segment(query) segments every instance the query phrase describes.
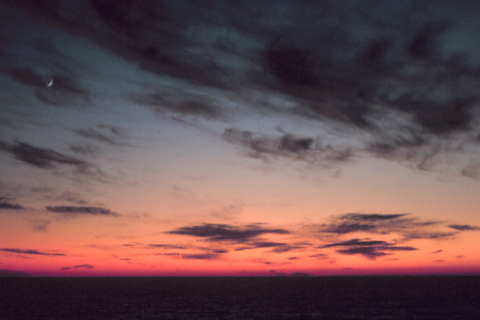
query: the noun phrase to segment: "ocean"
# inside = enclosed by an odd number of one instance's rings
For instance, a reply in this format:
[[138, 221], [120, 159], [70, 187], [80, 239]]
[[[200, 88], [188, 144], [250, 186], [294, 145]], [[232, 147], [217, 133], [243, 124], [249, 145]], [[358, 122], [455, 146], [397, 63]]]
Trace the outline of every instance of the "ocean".
[[0, 277], [0, 320], [57, 319], [203, 319], [299, 319], [463, 319], [480, 319], [480, 276], [351, 276], [345, 277], [117, 277], [62, 278], [52, 277]]

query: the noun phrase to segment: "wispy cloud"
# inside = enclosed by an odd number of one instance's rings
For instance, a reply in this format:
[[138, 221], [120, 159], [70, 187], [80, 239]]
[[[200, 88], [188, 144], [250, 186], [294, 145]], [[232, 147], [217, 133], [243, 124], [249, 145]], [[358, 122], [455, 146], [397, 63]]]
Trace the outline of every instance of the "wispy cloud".
[[352, 213], [348, 213], [350, 214], [346, 214], [341, 217], [342, 220], [365, 221], [384, 221], [391, 220], [403, 217], [407, 214], [366, 214]]
[[10, 76], [14, 80], [26, 85], [37, 87], [45, 87], [48, 83], [49, 79], [46, 79], [32, 69], [28, 68], [9, 67], [3, 70], [2, 71]]
[[170, 249], [187, 249], [187, 247], [178, 245], [168, 244], [147, 244], [147, 247], [152, 248]]
[[25, 255], [35, 255], [54, 256], [66, 256], [66, 255], [62, 253], [48, 252], [44, 252], [32, 249], [27, 249], [9, 248], [0, 248], [0, 251]]
[[66, 165], [75, 167], [78, 172], [85, 173], [90, 166], [90, 164], [85, 161], [69, 156], [60, 153], [47, 148], [36, 147], [29, 144], [17, 141], [14, 144], [10, 145], [0, 140], [0, 149], [13, 155], [16, 159], [25, 163], [39, 168], [50, 169], [58, 165]]
[[[172, 94], [171, 89], [161, 93], [156, 92], [142, 95], [135, 95], [128, 99], [133, 102], [147, 107], [157, 112], [165, 113], [169, 112], [175, 115], [185, 115], [200, 116], [209, 119], [218, 119], [222, 117], [221, 108], [215, 105], [215, 102], [210, 98], [206, 96], [201, 96], [182, 91]], [[184, 99], [178, 101], [178, 96], [184, 96]]]
[[473, 159], [462, 169], [461, 174], [466, 177], [469, 177], [475, 180], [480, 181], [480, 159], [476, 158], [477, 159]]
[[100, 216], [107, 216], [118, 217], [118, 214], [108, 209], [99, 207], [95, 207], [73, 206], [47, 206], [45, 209], [50, 212], [61, 214], [67, 216], [87, 215]]
[[[125, 146], [126, 144], [119, 141], [119, 135], [117, 131], [113, 128], [107, 128], [110, 134], [110, 135], [105, 134], [93, 129], [88, 129], [81, 128], [72, 130], [73, 132], [82, 137], [102, 143], [111, 145], [116, 146]], [[81, 150], [76, 150], [79, 152]]]
[[96, 149], [91, 145], [86, 143], [79, 143], [77, 144], [73, 144], [69, 146], [69, 150], [77, 154], [84, 155], [89, 155], [94, 154]]
[[254, 134], [253, 132], [233, 128], [229, 128], [224, 130], [223, 137], [225, 140], [242, 146], [248, 150], [248, 156], [255, 158], [269, 159], [267, 157], [284, 157], [312, 162], [318, 162], [327, 166], [348, 161], [354, 154], [353, 149], [346, 147], [336, 148], [329, 144], [323, 145], [318, 138], [306, 137], [298, 137], [292, 134], [284, 133], [277, 137], [272, 137]]
[[369, 259], [373, 259], [387, 255], [392, 254], [388, 251], [411, 251], [418, 250], [417, 248], [409, 246], [396, 246], [395, 244], [384, 241], [376, 240], [368, 240], [353, 239], [346, 241], [342, 242], [332, 243], [322, 246], [319, 248], [342, 247], [345, 249], [339, 249], [335, 251], [340, 254], [349, 255], [361, 254]]
[[476, 226], [468, 225], [464, 225], [452, 224], [454, 225], [450, 225], [447, 227], [460, 231], [480, 231], [480, 227]]
[[450, 232], [440, 231], [442, 224], [438, 221], [423, 221], [411, 215], [403, 214], [371, 214], [350, 213], [334, 217], [330, 223], [320, 226], [320, 232], [342, 235], [360, 232], [374, 234], [385, 234], [398, 233], [402, 235], [404, 239], [431, 239], [452, 237], [455, 233]]
[[69, 267], [62, 267], [61, 270], [78, 269], [78, 268], [93, 269], [94, 267], [93, 265], [89, 264], [83, 264], [81, 265], [77, 265]]
[[188, 253], [190, 254], [174, 252], [170, 252], [168, 253], [158, 253], [157, 255], [174, 257], [177, 258], [191, 260], [213, 260], [218, 259], [220, 255], [217, 253], [203, 252], [205, 253]]
[[[479, 227], [470, 225], [448, 224], [441, 221], [424, 221], [409, 214], [379, 214], [349, 213], [333, 217], [329, 223], [315, 226], [318, 231], [319, 238], [326, 240], [331, 239], [326, 244], [316, 247], [321, 249], [336, 248], [336, 253], [344, 255], [361, 255], [369, 259], [374, 259], [392, 254], [399, 251], [409, 251], [420, 250], [417, 247], [408, 245], [412, 240], [423, 239], [436, 241], [452, 239], [460, 236], [460, 232], [465, 231], [479, 231]], [[381, 236], [382, 240], [377, 240], [354, 238], [345, 240], [345, 236], [351, 234], [366, 236]], [[442, 252], [442, 249], [431, 253], [437, 254]], [[390, 240], [384, 240], [386, 238]]]
[[23, 210], [24, 208], [24, 207], [18, 204], [10, 202], [10, 199], [0, 196], [0, 210]]
[[51, 222], [50, 220], [42, 219], [34, 219], [29, 221], [32, 223], [32, 227], [33, 231], [38, 232], [46, 232], [48, 231], [48, 227]]
[[220, 241], [231, 241], [241, 243], [264, 234], [288, 234], [289, 232], [284, 229], [272, 229], [261, 227], [261, 225], [255, 224], [248, 225], [241, 227], [223, 224], [203, 224], [203, 225], [188, 227], [182, 227], [168, 232], [166, 232], [172, 234], [193, 236], [205, 238], [209, 241], [215, 242]]
[[333, 243], [319, 247], [321, 248], [336, 247], [340, 246], [344, 247], [353, 246], [373, 246], [386, 245], [390, 245], [390, 244], [384, 241], [373, 241], [369, 240], [367, 241], [363, 241], [359, 239], [352, 239], [344, 242], [334, 243]]
[[203, 260], [209, 260], [214, 259], [218, 257], [218, 254], [210, 253], [204, 253], [202, 254], [183, 254], [180, 256], [184, 259], [188, 259]]
[[337, 250], [336, 252], [345, 255], [352, 255], [359, 254], [369, 259], [374, 259], [388, 255], [390, 255], [389, 251], [408, 251], [419, 250], [413, 247], [407, 246], [403, 247], [387, 246], [370, 246], [368, 247], [355, 247], [344, 249]]

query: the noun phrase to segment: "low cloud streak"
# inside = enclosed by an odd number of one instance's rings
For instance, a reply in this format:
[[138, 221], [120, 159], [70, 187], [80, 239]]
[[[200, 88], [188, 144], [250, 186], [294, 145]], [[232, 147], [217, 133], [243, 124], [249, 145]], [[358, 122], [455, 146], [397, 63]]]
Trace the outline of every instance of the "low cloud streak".
[[104, 208], [98, 207], [71, 206], [48, 206], [44, 208], [50, 212], [61, 214], [67, 216], [85, 215], [102, 216], [108, 216], [116, 217], [120, 216], [116, 213]]
[[166, 232], [172, 234], [194, 236], [204, 238], [211, 242], [226, 241], [231, 241], [241, 243], [249, 240], [263, 234], [288, 234], [289, 232], [283, 229], [268, 229], [255, 224], [242, 227], [238, 227], [224, 224], [203, 224], [203, 225], [188, 227], [182, 227], [168, 232]]
[[58, 253], [52, 252], [54, 253], [44, 252], [32, 249], [28, 249], [8, 248], [0, 248], [0, 251], [11, 253], [30, 255], [52, 256], [66, 256], [66, 255], [62, 253]]

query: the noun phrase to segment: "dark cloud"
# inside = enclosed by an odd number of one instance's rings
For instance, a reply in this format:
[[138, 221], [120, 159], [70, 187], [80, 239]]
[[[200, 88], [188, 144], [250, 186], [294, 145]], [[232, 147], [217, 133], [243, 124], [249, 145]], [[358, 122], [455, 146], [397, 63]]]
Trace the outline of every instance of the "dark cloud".
[[432, 254], [437, 254], [443, 252], [443, 250], [439, 250], [432, 252]]
[[156, 255], [166, 256], [175, 257], [183, 259], [200, 260], [213, 260], [218, 258], [219, 257], [219, 253], [196, 253], [186, 254], [175, 252], [171, 252], [167, 253], [157, 253]]
[[[458, 93], [458, 87], [443, 77], [446, 72], [455, 78], [467, 77], [476, 82], [475, 71], [451, 65], [451, 62], [434, 60], [434, 38], [447, 27], [441, 22], [413, 29], [411, 42], [406, 45], [407, 49], [403, 53], [397, 49], [402, 43], [394, 43], [393, 37], [387, 40], [383, 34], [366, 46], [342, 36], [337, 37], [335, 41], [328, 41], [326, 35], [321, 32], [317, 35], [318, 45], [303, 49], [292, 39], [283, 40], [285, 44], [272, 49], [272, 45], [267, 45], [264, 56], [266, 67], [282, 85], [284, 90], [306, 101], [302, 108], [324, 118], [328, 118], [349, 124], [361, 129], [371, 129], [375, 127], [370, 119], [377, 112], [373, 107], [373, 101], [388, 110], [393, 109], [414, 115], [414, 123], [426, 131], [435, 134], [443, 134], [461, 130], [467, 130], [472, 118], [471, 113], [473, 109], [472, 100], [478, 101], [478, 94], [471, 89], [466, 97]], [[351, 47], [360, 58], [361, 64], [353, 65], [346, 54], [341, 59], [337, 51]], [[438, 86], [447, 87], [448, 97], [443, 101], [435, 101], [432, 79]], [[389, 82], [401, 84], [406, 90], [397, 98], [389, 98], [396, 92], [393, 87], [389, 88], [384, 85]], [[345, 31], [339, 26], [332, 26], [329, 32], [333, 29], [345, 35]], [[403, 70], [416, 67], [417, 72], [407, 75]], [[414, 86], [423, 79], [429, 79], [431, 83]], [[423, 135], [422, 131], [415, 130], [419, 135]], [[422, 60], [423, 64], [417, 63], [418, 58]]]
[[316, 60], [308, 49], [304, 49], [284, 46], [282, 47], [274, 48], [268, 48], [263, 55], [263, 59], [267, 67], [281, 83], [287, 87], [294, 86], [301, 86], [314, 88], [319, 87], [322, 83], [320, 76], [316, 74], [314, 70], [318, 68], [314, 65]]
[[339, 250], [337, 250], [337, 254], [338, 253], [346, 255], [354, 255], [359, 254], [364, 256], [369, 259], [374, 259], [387, 255], [387, 253], [383, 251], [379, 251], [378, 252], [377, 247], [356, 247], [352, 248], [345, 249]]
[[298, 138], [292, 135], [286, 134], [280, 138], [280, 144], [279, 149], [282, 150], [297, 153], [301, 151], [309, 150], [313, 144], [314, 140], [313, 138]]
[[435, 239], [452, 237], [455, 233], [438, 231], [434, 228], [440, 226], [440, 222], [436, 221], [422, 221], [406, 214], [369, 214], [349, 213], [333, 218], [332, 223], [321, 225], [320, 232], [342, 235], [359, 232], [374, 234], [383, 234], [398, 233], [402, 235], [404, 240], [413, 239]]
[[22, 210], [25, 208], [19, 204], [11, 203], [8, 198], [0, 196], [0, 210]]
[[182, 259], [190, 259], [203, 260], [207, 260], [216, 259], [218, 256], [218, 254], [208, 253], [204, 253], [202, 254], [183, 254], [181, 255]]
[[28, 68], [9, 67], [1, 71], [9, 75], [13, 79], [18, 82], [29, 86], [40, 87], [44, 87], [48, 84], [49, 80], [43, 77], [32, 69]]
[[[318, 247], [323, 249], [330, 248], [340, 248], [335, 251], [340, 254], [351, 255], [361, 255], [369, 259], [390, 255], [398, 251], [411, 251], [418, 250], [418, 248], [406, 245], [398, 245], [398, 243], [407, 244], [411, 241], [417, 239], [423, 239], [436, 240], [451, 239], [457, 236], [460, 231], [480, 230], [478, 227], [467, 225], [448, 225], [457, 232], [449, 232], [444, 230], [447, 226], [444, 222], [438, 221], [423, 221], [410, 215], [404, 214], [371, 214], [350, 213], [334, 217], [330, 223], [318, 226], [320, 233], [333, 233], [326, 238], [333, 237], [336, 241], [328, 243]], [[358, 238], [346, 240], [341, 239], [346, 235], [351, 233], [358, 233], [380, 235], [384, 236], [391, 235], [389, 241], [383, 240], [362, 240]], [[443, 250], [439, 250], [431, 253], [439, 253]]]
[[211, 249], [212, 252], [216, 254], [222, 254], [229, 253], [230, 251], [226, 249]]
[[327, 226], [322, 229], [323, 232], [338, 234], [345, 234], [357, 232], [368, 232], [372, 233], [383, 232], [389, 232], [386, 230], [381, 230], [385, 227], [393, 228], [397, 225], [401, 225], [406, 223], [406, 220], [400, 218], [407, 215], [404, 214], [366, 214], [348, 213], [337, 218], [335, 222]]
[[385, 64], [384, 60], [388, 49], [390, 49], [392, 45], [391, 40], [386, 38], [382, 38], [371, 41], [368, 45], [366, 49], [362, 50], [357, 56], [358, 62], [364, 66], [372, 70], [372, 71], [381, 72], [387, 67]]
[[60, 153], [50, 149], [37, 147], [24, 143], [16, 141], [12, 146], [4, 142], [0, 141], [0, 149], [13, 155], [16, 159], [25, 163], [39, 168], [48, 169], [54, 168], [57, 164], [72, 166], [77, 169], [78, 172], [82, 173], [86, 173], [90, 167], [90, 164], [85, 161], [69, 156]]
[[220, 115], [218, 110], [205, 102], [193, 101], [184, 101], [177, 105], [167, 105], [167, 107], [170, 111], [183, 114], [202, 115], [208, 118], [218, 118]]
[[[184, 92], [178, 92], [175, 96], [170, 92], [163, 93], [161, 94], [156, 92], [148, 95], [137, 95], [130, 98], [134, 103], [146, 106], [157, 112], [171, 112], [175, 114], [185, 115], [200, 116], [209, 119], [217, 119], [222, 117], [221, 108], [216, 106], [213, 100], [205, 96], [200, 96], [194, 95]], [[178, 101], [178, 96], [184, 96], [184, 100]]]
[[366, 221], [381, 221], [395, 219], [406, 216], [406, 214], [366, 214], [350, 213], [342, 216], [341, 219], [344, 220]]
[[154, 255], [167, 256], [181, 257], [182, 254], [180, 253], [174, 252], [170, 252], [168, 253], [157, 253]]
[[480, 229], [480, 227], [476, 226], [468, 225], [462, 225], [452, 224], [454, 225], [450, 225], [447, 227], [460, 231], [479, 231]]
[[95, 268], [90, 264], [84, 264], [80, 265], [76, 265], [71, 268], [86, 268], [90, 269]]
[[373, 246], [388, 245], [390, 244], [384, 241], [363, 241], [359, 239], [352, 239], [344, 242], [334, 243], [322, 246], [319, 248], [324, 248], [342, 246]]
[[[478, 36], [461, 30], [461, 21], [471, 21], [468, 14], [472, 10], [452, 1], [441, 1], [432, 8], [428, 1], [404, 2], [387, 5], [382, 1], [370, 1], [367, 9], [362, 1], [340, 2], [282, 1], [268, 2], [236, 1], [233, 5], [216, 0], [191, 3], [183, 1], [167, 2], [94, 0], [90, 1], [56, 2], [48, 5], [33, 1], [10, 1], [9, 6], [20, 9], [32, 19], [87, 38], [106, 50], [163, 79], [178, 81], [179, 86], [159, 86], [143, 83], [149, 93], [127, 94], [134, 102], [161, 111], [219, 119], [228, 112], [223, 101], [213, 99], [207, 90], [217, 90], [215, 96], [227, 96], [234, 102], [246, 91], [254, 90], [266, 95], [279, 96], [292, 103], [292, 107], [284, 108], [252, 99], [251, 107], [261, 113], [273, 111], [317, 121], [325, 128], [340, 124], [348, 127], [328, 149], [318, 147], [315, 138], [287, 134], [278, 137], [248, 136], [248, 131], [240, 129], [235, 133], [227, 130], [224, 136], [228, 142], [239, 143], [251, 151], [250, 156], [285, 156], [304, 160], [307, 153], [324, 151], [337, 160], [350, 159], [355, 151], [366, 152], [372, 156], [416, 163], [420, 169], [429, 170], [442, 153], [454, 151], [437, 148], [437, 143], [447, 141], [458, 132], [477, 138], [477, 131], [480, 79], [474, 51], [459, 44], [478, 42]], [[90, 97], [72, 72], [54, 71], [47, 77], [34, 69], [18, 63], [1, 69], [14, 81], [36, 88], [39, 99], [50, 104], [64, 104], [67, 98]], [[45, 40], [38, 40], [33, 48], [40, 53], [58, 56], [60, 51]], [[348, 146], [348, 139], [359, 133], [366, 139], [353, 148]], [[87, 132], [91, 139], [108, 141], [92, 132]], [[458, 40], [456, 51], [450, 38], [454, 35]], [[463, 170], [466, 176], [479, 175], [471, 170]], [[44, 82], [51, 78], [54, 84], [46, 89]]]
[[310, 138], [299, 138], [285, 134], [279, 138], [275, 138], [256, 136], [250, 131], [243, 131], [233, 128], [225, 129], [223, 136], [224, 139], [230, 142], [237, 143], [251, 150], [250, 156], [255, 157], [261, 157], [264, 155], [272, 155], [300, 157], [305, 156], [306, 152], [311, 149], [314, 140]]
[[87, 201], [82, 198], [84, 197], [80, 194], [74, 192], [66, 191], [64, 192], [62, 192], [60, 196], [58, 198], [59, 200], [63, 200], [77, 204], [78, 204], [82, 205], [87, 203]]
[[278, 137], [272, 137], [257, 135], [249, 131], [244, 131], [233, 128], [229, 128], [224, 130], [223, 137], [225, 140], [242, 146], [248, 150], [248, 156], [255, 158], [261, 158], [265, 159], [269, 156], [278, 156], [311, 161], [317, 161], [326, 165], [345, 162], [351, 158], [354, 154], [350, 148], [342, 148], [334, 149], [330, 144], [323, 145], [320, 140], [308, 137], [298, 137], [291, 134], [285, 133]]
[[434, 56], [436, 52], [435, 39], [437, 37], [444, 31], [447, 29], [448, 25], [446, 22], [440, 22], [434, 23], [428, 23], [422, 26], [414, 36], [412, 40], [407, 47], [407, 53], [415, 58], [420, 59], [433, 59], [438, 58]]
[[413, 251], [418, 249], [413, 247], [407, 246], [380, 245], [363, 245], [351, 247], [351, 249], [348, 244], [346, 249], [335, 250], [337, 251], [335, 252], [346, 255], [352, 255], [359, 254], [369, 259], [375, 259], [383, 256], [390, 255], [389, 251]]
[[391, 254], [389, 251], [408, 251], [419, 250], [413, 247], [407, 246], [396, 246], [395, 244], [389, 243], [385, 241], [373, 240], [369, 240], [363, 241], [359, 239], [352, 239], [344, 242], [333, 243], [325, 245], [319, 248], [340, 247], [347, 247], [343, 249], [336, 250], [336, 252], [341, 254], [348, 255], [360, 254], [370, 259], [374, 259], [380, 257]]
[[404, 240], [425, 239], [433, 239], [431, 240], [440, 239], [448, 239], [453, 237], [457, 234], [453, 232], [440, 232], [432, 230], [417, 230], [413, 229], [404, 233]]
[[340, 234], [344, 234], [362, 231], [366, 231], [366, 232], [370, 231], [373, 232], [377, 229], [375, 225], [368, 224], [350, 223], [342, 223], [337, 225], [332, 225], [322, 230], [324, 232]]
[[95, 148], [91, 145], [82, 143], [80, 144], [70, 145], [69, 148], [72, 152], [83, 155], [90, 155], [95, 153]]
[[127, 247], [135, 247], [141, 245], [140, 243], [130, 243], [128, 244], [122, 244], [122, 246]]
[[78, 268], [93, 269], [94, 267], [93, 265], [89, 264], [83, 264], [81, 265], [77, 265], [70, 267], [62, 267], [61, 270], [78, 269]]
[[[124, 144], [117, 141], [117, 139], [118, 135], [111, 137], [113, 136], [108, 136], [92, 129], [76, 129], [72, 131], [82, 137], [89, 139], [94, 140], [101, 143], [104, 143], [116, 146], [123, 146]], [[87, 150], [82, 149], [78, 149], [78, 146], [75, 151], [78, 153], [84, 152]]]
[[264, 234], [288, 234], [289, 232], [283, 229], [272, 229], [264, 228], [256, 224], [240, 227], [223, 224], [204, 224], [199, 226], [185, 227], [180, 228], [167, 232], [171, 234], [195, 236], [205, 238], [209, 241], [215, 242], [218, 241], [232, 241], [241, 243]]
[[36, 255], [55, 256], [66, 256], [65, 254], [61, 253], [56, 253], [42, 252], [37, 250], [29, 249], [6, 248], [0, 248], [0, 251], [14, 253], [19, 254]]
[[[170, 249], [187, 249], [186, 247], [177, 245], [165, 244], [148, 244], [147, 246], [151, 248], [155, 248]], [[123, 246], [127, 246], [126, 244]], [[132, 245], [127, 245], [130, 246]]]
[[67, 206], [47, 206], [46, 209], [47, 210], [54, 213], [59, 213], [59, 214], [75, 216], [76, 215], [84, 215], [105, 216], [111, 216], [116, 217], [119, 215], [116, 213], [111, 211], [111, 210], [99, 207]]

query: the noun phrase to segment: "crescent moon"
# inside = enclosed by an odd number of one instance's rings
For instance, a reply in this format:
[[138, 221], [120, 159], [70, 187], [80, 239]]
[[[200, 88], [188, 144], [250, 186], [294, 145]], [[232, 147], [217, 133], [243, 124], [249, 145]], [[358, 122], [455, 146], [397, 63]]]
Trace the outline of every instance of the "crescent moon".
[[52, 77], [47, 85], [47, 87], [51, 87], [53, 83], [53, 80]]

